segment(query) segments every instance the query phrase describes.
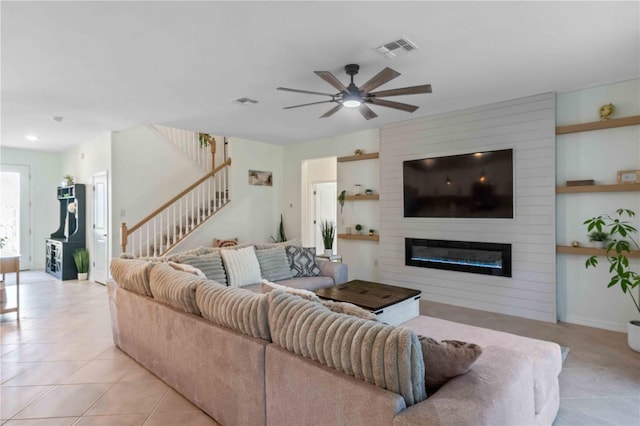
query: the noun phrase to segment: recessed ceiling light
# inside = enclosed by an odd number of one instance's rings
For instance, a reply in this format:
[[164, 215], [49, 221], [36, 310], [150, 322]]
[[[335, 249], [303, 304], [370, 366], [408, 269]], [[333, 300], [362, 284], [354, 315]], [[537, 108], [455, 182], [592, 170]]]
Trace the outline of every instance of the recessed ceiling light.
[[34, 141], [34, 142], [38, 140], [38, 137], [34, 135], [25, 135], [25, 138], [30, 141]]
[[64, 118], [65, 117], [59, 116], [53, 116], [52, 119], [54, 122], [62, 122]]

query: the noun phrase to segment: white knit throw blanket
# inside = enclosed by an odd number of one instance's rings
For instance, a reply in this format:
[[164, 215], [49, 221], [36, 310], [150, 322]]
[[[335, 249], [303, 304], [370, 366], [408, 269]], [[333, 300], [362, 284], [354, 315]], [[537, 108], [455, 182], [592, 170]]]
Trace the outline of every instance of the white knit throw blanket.
[[269, 310], [268, 317], [272, 341], [282, 347], [290, 351], [365, 381], [403, 396], [407, 407], [425, 399], [424, 366], [420, 344], [415, 333], [405, 327], [396, 327], [332, 312], [321, 305], [280, 291], [272, 291], [269, 295]]

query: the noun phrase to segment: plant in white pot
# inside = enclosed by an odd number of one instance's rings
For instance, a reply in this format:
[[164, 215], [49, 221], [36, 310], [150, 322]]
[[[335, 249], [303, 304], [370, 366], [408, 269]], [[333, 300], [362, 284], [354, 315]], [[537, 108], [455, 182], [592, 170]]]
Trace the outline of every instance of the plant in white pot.
[[[583, 221], [589, 231], [605, 232], [609, 234], [610, 241], [606, 246], [606, 259], [609, 263], [610, 280], [607, 288], [619, 286], [623, 293], [628, 294], [632, 300], [640, 318], [640, 297], [636, 298], [633, 293], [640, 285], [640, 274], [633, 269], [637, 269], [637, 265], [632, 265], [628, 257], [632, 250], [640, 250], [640, 246], [636, 238], [638, 231], [627, 219], [635, 217], [635, 212], [628, 209], [617, 209], [615, 213], [605, 214]], [[628, 321], [628, 345], [635, 351], [640, 352], [640, 319]], [[598, 266], [598, 256], [591, 256], [585, 263], [586, 268]]]
[[333, 253], [333, 244], [336, 230], [334, 224], [328, 221], [324, 221], [320, 224], [320, 228], [326, 255], [331, 256]]
[[88, 280], [89, 255], [87, 250], [83, 248], [74, 251], [73, 255], [78, 274], [78, 281]]
[[589, 234], [588, 233], [589, 241], [593, 243], [592, 244], [594, 248], [605, 248], [606, 244], [609, 239], [609, 233], [606, 232], [594, 231]]

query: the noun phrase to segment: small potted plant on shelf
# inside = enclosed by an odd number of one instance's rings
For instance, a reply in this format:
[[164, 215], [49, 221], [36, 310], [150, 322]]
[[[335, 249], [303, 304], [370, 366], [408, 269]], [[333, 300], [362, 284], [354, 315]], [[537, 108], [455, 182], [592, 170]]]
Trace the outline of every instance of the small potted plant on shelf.
[[371, 228], [370, 230], [369, 228], [369, 236], [374, 236], [375, 234], [375, 229]]
[[371, 189], [367, 189], [364, 191], [365, 195], [371, 195], [373, 194], [373, 190]]
[[63, 177], [65, 181], [66, 186], [72, 186], [74, 183], [74, 178], [72, 175], [68, 174]]
[[355, 226], [355, 230], [356, 230], [358, 234], [362, 234], [363, 226], [360, 224], [356, 224]]
[[321, 235], [322, 233], [323, 242], [325, 250], [325, 255], [329, 256], [333, 255], [332, 247], [334, 242], [335, 233], [336, 229], [333, 223], [328, 221], [323, 221], [320, 225]]
[[606, 232], [598, 231], [594, 231], [589, 234], [588, 233], [589, 240], [595, 248], [605, 248], [606, 246], [606, 242], [607, 242], [609, 238], [609, 234]]
[[80, 281], [87, 280], [88, 278], [89, 255], [87, 250], [83, 248], [74, 251], [73, 255], [75, 264], [77, 269], [78, 275], [77, 279]]
[[[635, 351], [640, 353], [640, 300], [636, 299], [633, 293], [640, 285], [640, 274], [632, 269], [637, 267], [630, 263], [628, 257], [632, 250], [640, 250], [636, 235], [638, 231], [625, 217], [632, 218], [636, 215], [634, 211], [626, 209], [619, 209], [614, 213], [600, 215], [584, 221], [589, 231], [595, 230], [601, 233], [607, 233], [611, 240], [606, 247], [606, 259], [609, 263], [610, 280], [607, 288], [619, 286], [622, 292], [629, 295], [638, 313], [638, 320], [632, 320], [628, 322], [628, 346]], [[598, 256], [591, 256], [585, 263], [586, 268], [598, 266]]]

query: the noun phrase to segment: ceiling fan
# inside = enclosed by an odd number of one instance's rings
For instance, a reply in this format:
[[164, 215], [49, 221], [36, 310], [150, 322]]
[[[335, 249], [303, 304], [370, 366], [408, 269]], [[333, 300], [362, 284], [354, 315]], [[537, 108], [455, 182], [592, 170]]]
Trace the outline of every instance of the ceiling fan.
[[280, 87], [276, 89], [285, 91], [326, 96], [332, 98], [328, 100], [304, 104], [286, 107], [283, 109], [289, 109], [325, 103], [336, 103], [338, 104], [319, 118], [325, 118], [334, 114], [343, 107], [352, 108], [357, 108], [367, 121], [378, 116], [367, 104], [371, 104], [400, 110], [412, 113], [420, 107], [412, 105], [385, 100], [380, 98], [395, 96], [431, 93], [432, 89], [430, 84], [394, 89], [373, 92], [371, 91], [401, 75], [399, 72], [387, 67], [358, 88], [353, 80], [360, 67], [356, 64], [347, 64], [345, 68], [346, 74], [350, 76], [350, 85], [344, 86], [330, 71], [314, 71], [314, 73], [338, 90], [338, 94], [325, 93]]

